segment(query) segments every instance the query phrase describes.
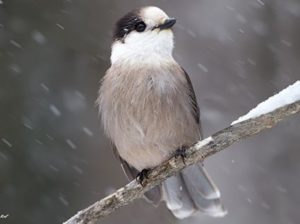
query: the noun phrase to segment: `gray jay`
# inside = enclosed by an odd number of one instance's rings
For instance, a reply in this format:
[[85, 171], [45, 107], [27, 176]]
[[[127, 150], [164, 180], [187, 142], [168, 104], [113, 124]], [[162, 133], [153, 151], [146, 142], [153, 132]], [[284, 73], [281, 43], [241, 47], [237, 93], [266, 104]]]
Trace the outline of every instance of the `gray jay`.
[[[190, 80], [187, 74], [173, 58], [172, 53], [174, 44], [172, 28], [176, 21], [159, 8], [151, 6], [133, 10], [120, 19], [117, 23], [114, 31], [111, 58], [111, 66], [107, 71], [102, 81], [97, 101], [102, 118], [104, 129], [113, 144], [114, 151], [121, 162], [124, 171], [130, 179], [134, 178], [137, 174], [146, 169], [150, 169], [169, 159], [177, 150], [185, 146], [189, 146], [201, 139], [200, 115], [194, 91]], [[145, 196], [148, 200], [157, 205], [161, 200], [165, 201], [168, 208], [176, 218], [185, 218], [199, 211], [212, 216], [224, 216], [226, 212], [221, 203], [219, 191], [204, 169], [202, 163], [186, 168], [177, 175], [168, 179], [158, 186], [146, 193]]]

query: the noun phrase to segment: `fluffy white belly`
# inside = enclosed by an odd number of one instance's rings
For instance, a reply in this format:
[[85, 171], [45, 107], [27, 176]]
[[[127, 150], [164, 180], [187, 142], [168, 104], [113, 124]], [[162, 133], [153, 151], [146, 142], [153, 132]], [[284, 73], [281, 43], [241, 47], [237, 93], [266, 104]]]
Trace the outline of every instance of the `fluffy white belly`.
[[117, 73], [119, 68], [111, 68], [107, 73], [103, 81], [98, 102], [99, 102], [105, 130], [115, 145], [121, 157], [139, 171], [145, 168], [151, 168], [168, 159], [174, 152], [177, 149], [183, 145], [189, 145], [200, 139], [200, 131], [192, 112], [192, 108], [187, 87], [187, 82], [179, 66], [175, 65], [170, 68], [166, 69], [163, 66], [156, 69], [150, 68], [141, 70], [137, 68], [121, 74]]

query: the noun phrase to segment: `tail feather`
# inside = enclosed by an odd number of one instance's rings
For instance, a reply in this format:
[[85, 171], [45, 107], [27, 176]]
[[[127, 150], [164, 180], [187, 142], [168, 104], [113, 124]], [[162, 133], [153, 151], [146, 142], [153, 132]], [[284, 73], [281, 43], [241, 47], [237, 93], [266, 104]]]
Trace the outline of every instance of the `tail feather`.
[[175, 217], [180, 218], [188, 217], [189, 216], [193, 214], [196, 210], [196, 208], [194, 204], [192, 199], [191, 199], [180, 175], [175, 175], [177, 176], [173, 176], [166, 180], [163, 184], [163, 192], [165, 201], [168, 208], [173, 213]]
[[220, 192], [219, 190], [213, 182], [204, 168], [202, 164], [197, 164], [186, 168], [182, 171], [182, 175], [185, 182], [188, 183], [188, 187], [193, 189], [194, 192], [200, 194], [203, 198], [208, 199], [216, 199], [220, 198]]
[[227, 213], [222, 204], [220, 198], [220, 193], [218, 189], [204, 169], [202, 165], [196, 165], [185, 168], [179, 175], [170, 178], [165, 181], [163, 185], [164, 200], [166, 201], [167, 206], [174, 216], [181, 219], [190, 216], [197, 211], [200, 211], [208, 215], [216, 217], [217, 216], [223, 216]]

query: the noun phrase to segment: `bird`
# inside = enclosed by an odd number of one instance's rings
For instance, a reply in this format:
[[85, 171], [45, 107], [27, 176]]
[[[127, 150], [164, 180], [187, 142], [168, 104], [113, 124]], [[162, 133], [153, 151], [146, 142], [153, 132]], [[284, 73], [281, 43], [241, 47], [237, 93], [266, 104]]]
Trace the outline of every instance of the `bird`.
[[[98, 106], [105, 133], [111, 141], [113, 150], [129, 180], [133, 179], [143, 171], [154, 168], [174, 155], [176, 151], [190, 145], [202, 139], [199, 108], [191, 81], [186, 71], [173, 59], [174, 37], [173, 28], [176, 22], [175, 18], [169, 16], [161, 9], [155, 6], [146, 6], [130, 11], [118, 20], [114, 28], [110, 59], [111, 65], [101, 80], [98, 97], [96, 101]], [[223, 217], [227, 212], [220, 199], [220, 192], [204, 168], [202, 162], [186, 168], [176, 175], [169, 178], [159, 185], [144, 194], [145, 198], [156, 206], [164, 201], [167, 207], [174, 216], [179, 219], [190, 217], [199, 211], [212, 217]]]

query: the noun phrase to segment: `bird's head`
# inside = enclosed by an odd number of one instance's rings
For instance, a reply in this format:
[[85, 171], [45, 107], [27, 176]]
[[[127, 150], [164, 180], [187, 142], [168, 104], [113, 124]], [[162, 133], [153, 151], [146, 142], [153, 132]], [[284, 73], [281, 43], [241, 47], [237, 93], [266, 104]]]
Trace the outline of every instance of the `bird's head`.
[[169, 17], [165, 12], [158, 8], [153, 6], [149, 6], [131, 11], [120, 19], [116, 24], [113, 36], [113, 40], [111, 62], [113, 63], [119, 60], [133, 59], [133, 60], [138, 58], [144, 60], [151, 59], [151, 56], [165, 58], [172, 57], [172, 52], [174, 43], [172, 27], [176, 23], [176, 19]]

